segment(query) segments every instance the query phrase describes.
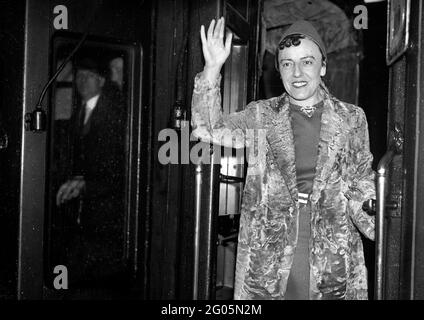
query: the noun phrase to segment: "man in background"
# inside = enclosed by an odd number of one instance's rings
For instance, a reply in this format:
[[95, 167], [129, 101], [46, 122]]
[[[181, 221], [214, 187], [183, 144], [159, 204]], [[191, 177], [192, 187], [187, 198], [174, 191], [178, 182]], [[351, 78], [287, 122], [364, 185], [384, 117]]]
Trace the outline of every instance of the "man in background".
[[125, 178], [125, 123], [120, 99], [116, 99], [105, 90], [107, 86], [107, 65], [101, 63], [100, 59], [94, 55], [87, 54], [76, 58], [76, 72], [75, 83], [78, 96], [78, 106], [75, 110], [71, 119], [72, 137], [73, 142], [72, 173], [70, 179], [62, 184], [59, 188], [56, 195], [56, 203], [58, 207], [69, 206], [72, 215], [75, 219], [78, 226], [77, 232], [69, 242], [67, 257], [70, 283], [82, 281], [93, 286], [93, 282], [99, 281], [114, 274], [122, 259], [123, 253], [123, 222], [125, 210], [125, 190], [124, 186]]

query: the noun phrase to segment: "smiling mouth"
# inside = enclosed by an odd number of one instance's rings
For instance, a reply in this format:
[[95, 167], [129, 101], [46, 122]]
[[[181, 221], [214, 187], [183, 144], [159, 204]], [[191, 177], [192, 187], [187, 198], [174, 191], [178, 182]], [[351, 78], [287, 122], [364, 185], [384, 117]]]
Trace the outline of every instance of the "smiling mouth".
[[307, 85], [307, 82], [305, 81], [299, 81], [298, 82], [294, 82], [293, 81], [292, 86], [296, 88], [301, 88]]

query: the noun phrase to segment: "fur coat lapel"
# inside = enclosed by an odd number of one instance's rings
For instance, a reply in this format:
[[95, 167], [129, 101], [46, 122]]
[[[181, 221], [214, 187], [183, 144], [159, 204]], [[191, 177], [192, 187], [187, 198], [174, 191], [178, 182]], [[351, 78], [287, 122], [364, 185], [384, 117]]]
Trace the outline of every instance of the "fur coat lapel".
[[298, 194], [296, 174], [294, 141], [293, 132], [290, 119], [288, 96], [284, 94], [278, 98], [274, 106], [274, 110], [276, 110], [277, 114], [271, 115], [271, 119], [268, 128], [268, 142], [273, 155], [278, 167], [280, 170], [294, 203], [297, 203], [298, 199]]
[[341, 134], [348, 129], [340, 115], [335, 110], [336, 105], [330, 96], [326, 95], [324, 99], [323, 111], [321, 119], [321, 126], [315, 177], [313, 183], [313, 187], [311, 196], [311, 200], [314, 204], [320, 198], [321, 192], [324, 188], [327, 180], [331, 173], [338, 153], [343, 146], [344, 142], [342, 138], [347, 136]]

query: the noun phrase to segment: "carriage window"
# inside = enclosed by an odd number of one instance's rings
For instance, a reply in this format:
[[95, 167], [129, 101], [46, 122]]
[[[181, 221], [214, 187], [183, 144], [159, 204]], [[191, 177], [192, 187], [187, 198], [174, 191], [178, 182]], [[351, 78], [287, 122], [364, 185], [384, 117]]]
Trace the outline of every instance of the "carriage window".
[[[68, 63], [54, 83], [51, 98], [47, 206], [48, 215], [46, 257], [49, 276], [56, 265], [65, 265], [68, 271], [68, 280], [70, 289], [96, 288], [103, 289], [114, 289], [128, 286], [133, 266], [128, 262], [132, 260], [132, 237], [130, 233], [132, 218], [128, 201], [131, 191], [128, 187], [131, 168], [130, 153], [131, 121], [134, 110], [132, 87], [135, 74], [134, 66], [137, 58], [137, 50], [135, 46], [94, 39], [85, 42]], [[79, 39], [74, 35], [60, 35], [53, 40], [52, 70], [56, 70], [74, 48]], [[54, 283], [47, 278], [47, 284]]]

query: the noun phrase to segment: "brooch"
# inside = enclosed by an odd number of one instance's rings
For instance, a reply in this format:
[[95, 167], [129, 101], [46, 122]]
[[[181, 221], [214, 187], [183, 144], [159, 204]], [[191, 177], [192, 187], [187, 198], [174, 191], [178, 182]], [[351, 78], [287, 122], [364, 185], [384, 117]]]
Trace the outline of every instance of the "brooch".
[[311, 118], [314, 113], [316, 109], [316, 107], [314, 106], [302, 106], [300, 110], [306, 115], [310, 118]]

